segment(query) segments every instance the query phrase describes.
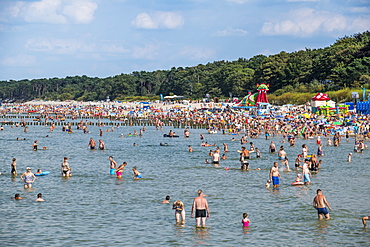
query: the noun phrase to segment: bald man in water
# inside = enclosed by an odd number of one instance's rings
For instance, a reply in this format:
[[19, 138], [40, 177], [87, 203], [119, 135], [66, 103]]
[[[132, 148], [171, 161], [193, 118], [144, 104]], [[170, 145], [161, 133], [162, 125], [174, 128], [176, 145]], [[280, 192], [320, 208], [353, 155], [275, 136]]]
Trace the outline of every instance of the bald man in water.
[[206, 225], [206, 218], [209, 218], [210, 216], [210, 211], [209, 209], [207, 200], [204, 197], [204, 192], [203, 194], [202, 190], [198, 190], [198, 196], [194, 198], [194, 200], [192, 206], [191, 216], [193, 219], [194, 215], [194, 211], [195, 209], [196, 226], [199, 227], [202, 225], [202, 227], [205, 227]]

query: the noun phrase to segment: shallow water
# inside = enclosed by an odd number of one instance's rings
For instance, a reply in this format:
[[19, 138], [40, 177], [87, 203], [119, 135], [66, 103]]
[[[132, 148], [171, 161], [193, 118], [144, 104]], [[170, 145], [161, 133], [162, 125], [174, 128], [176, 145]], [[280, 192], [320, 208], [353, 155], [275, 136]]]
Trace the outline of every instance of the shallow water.
[[[282, 172], [282, 186], [276, 190], [264, 188], [273, 161], [277, 161], [277, 155], [267, 153], [270, 140], [281, 146], [279, 136], [266, 141], [262, 138], [250, 140], [262, 151], [262, 159], [256, 159], [252, 153], [251, 168], [260, 170], [240, 171], [237, 150], [241, 147], [240, 143], [230, 141], [233, 136], [218, 134], [208, 135], [205, 130], [191, 129], [191, 136], [188, 140], [182, 137], [182, 129], [174, 129], [181, 137], [172, 139], [161, 137], [171, 129], [166, 126], [162, 131], [149, 126], [143, 137], [120, 137], [121, 133], [125, 135], [135, 130], [139, 131], [140, 127], [121, 127], [112, 132], [105, 132], [101, 138], [106, 143], [107, 151], [91, 151], [86, 147], [91, 136], [96, 142], [99, 138], [99, 127], [91, 126], [89, 135], [76, 130], [72, 135], [61, 131], [60, 125], [51, 134], [46, 126], [29, 126], [29, 133], [24, 133], [22, 128], [11, 128], [5, 125], [5, 130], [0, 132], [0, 141], [2, 148], [0, 159], [1, 182], [0, 201], [1, 207], [0, 242], [2, 246], [88, 246], [145, 245], [194, 246], [201, 244], [211, 246], [243, 246], [249, 244], [283, 246], [332, 246], [339, 245], [366, 246], [370, 238], [370, 230], [363, 228], [360, 217], [370, 214], [369, 203], [368, 180], [369, 149], [363, 154], [354, 153], [352, 164], [346, 162], [348, 153], [353, 150], [353, 140], [343, 141], [340, 147], [324, 146], [323, 167], [318, 174], [313, 176], [311, 186], [293, 187], [289, 184], [295, 180], [296, 172]], [[198, 189], [204, 189], [211, 211], [211, 218], [207, 220], [207, 228], [196, 228], [194, 219], [190, 218], [191, 204]], [[13, 157], [17, 158], [18, 173], [24, 173], [26, 166], [52, 172], [48, 175], [36, 179], [33, 189], [24, 190], [22, 180], [10, 177], [10, 164]], [[222, 147], [223, 141], [229, 144], [228, 160], [222, 160], [219, 167], [204, 163], [210, 149], [215, 147], [201, 147], [199, 133], [205, 134], [205, 141]], [[330, 220], [317, 220], [316, 210], [312, 206], [312, 200], [318, 188], [322, 189], [333, 209]], [[160, 204], [167, 194], [171, 196], [171, 201], [180, 200], [185, 204], [187, 222], [183, 225], [176, 225], [171, 205]], [[306, 142], [311, 152], [316, 153], [317, 146], [314, 140], [298, 139], [294, 148], [284, 144], [293, 169], [295, 156], [301, 152], [301, 145]], [[118, 163], [129, 162], [121, 179], [109, 175], [109, 163], [108, 158], [111, 154]], [[60, 176], [60, 165], [64, 156], [68, 157], [73, 173], [71, 178], [65, 179]], [[241, 222], [243, 212], [248, 212], [251, 223], [250, 229], [243, 229]], [[134, 180], [131, 169], [135, 165], [143, 176], [142, 180]], [[25, 199], [16, 202], [10, 198], [19, 192]], [[37, 193], [42, 193], [46, 202], [35, 202]], [[32, 151], [33, 140], [39, 141], [39, 151]], [[194, 153], [188, 152], [187, 145], [193, 145]], [[159, 142], [167, 142], [169, 146], [160, 146]], [[28, 140], [16, 141], [17, 136]], [[47, 150], [40, 150], [42, 146], [47, 146]], [[133, 147], [134, 141], [139, 146]]]

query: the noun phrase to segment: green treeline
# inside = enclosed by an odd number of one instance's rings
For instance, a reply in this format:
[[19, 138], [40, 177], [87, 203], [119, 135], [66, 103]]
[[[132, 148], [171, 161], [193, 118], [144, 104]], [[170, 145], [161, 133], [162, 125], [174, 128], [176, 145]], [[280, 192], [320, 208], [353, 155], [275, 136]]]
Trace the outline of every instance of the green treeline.
[[207, 93], [211, 97], [228, 98], [232, 96], [243, 97], [250, 91], [255, 92], [257, 83], [269, 83], [271, 98], [275, 103], [297, 103], [297, 95], [311, 93], [342, 90], [346, 91], [350, 87], [363, 87], [370, 88], [370, 30], [366, 32], [340, 38], [331, 46], [319, 49], [309, 49], [288, 53], [283, 51], [278, 54], [268, 56], [258, 55], [249, 59], [241, 58], [235, 61], [217, 61], [204, 65], [200, 64], [192, 67], [181, 67], [149, 72], [145, 71], [136, 71], [129, 74], [122, 74], [111, 77], [103, 78], [79, 76], [60, 78], [0, 81], [0, 99], [5, 100], [12, 100], [23, 101], [35, 99], [56, 100], [70, 100], [87, 101], [104, 100], [109, 96], [111, 100], [150, 99], [159, 99], [158, 95], [182, 95], [191, 99], [202, 99]]

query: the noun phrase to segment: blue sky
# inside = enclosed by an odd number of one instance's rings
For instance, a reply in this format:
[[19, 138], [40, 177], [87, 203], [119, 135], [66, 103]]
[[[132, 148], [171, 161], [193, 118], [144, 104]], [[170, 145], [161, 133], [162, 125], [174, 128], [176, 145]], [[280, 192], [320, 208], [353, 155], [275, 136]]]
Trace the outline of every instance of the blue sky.
[[258, 54], [271, 55], [282, 51], [291, 52], [308, 48], [320, 48], [328, 46], [335, 42], [338, 38], [370, 29], [370, 0], [30, 0], [18, 1], [0, 0], [0, 80], [46, 78], [82, 75], [102, 78], [135, 71], [150, 71], [193, 66], [221, 60], [235, 60], [241, 57], [248, 58]]

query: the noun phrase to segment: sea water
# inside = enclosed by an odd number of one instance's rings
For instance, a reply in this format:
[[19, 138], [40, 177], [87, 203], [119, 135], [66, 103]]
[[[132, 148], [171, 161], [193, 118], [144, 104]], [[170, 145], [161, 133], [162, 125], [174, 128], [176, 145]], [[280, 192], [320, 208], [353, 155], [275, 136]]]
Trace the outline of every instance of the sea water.
[[[361, 217], [370, 214], [369, 201], [369, 149], [362, 153], [354, 153], [351, 164], [347, 162], [347, 155], [353, 151], [354, 140], [343, 140], [339, 147], [325, 145], [322, 169], [312, 177], [312, 185], [296, 187], [289, 185], [295, 180], [294, 159], [301, 151], [302, 144], [307, 144], [310, 153], [316, 153], [317, 145], [314, 139], [307, 140], [297, 139], [295, 148], [286, 143], [280, 143], [281, 137], [249, 139], [261, 150], [262, 158], [256, 160], [255, 153], [251, 154], [250, 171], [241, 171], [238, 151], [241, 147], [240, 141], [231, 141], [232, 138], [241, 139], [238, 135], [209, 134], [203, 129], [190, 129], [191, 137], [187, 139], [182, 136], [183, 129], [165, 127], [160, 131], [149, 125], [142, 137], [126, 136], [143, 127], [136, 126], [115, 128], [112, 133], [111, 127], [89, 126], [90, 133], [85, 134], [74, 126], [74, 133], [63, 132], [60, 125], [52, 133], [46, 126], [30, 126], [27, 134], [20, 128], [5, 126], [5, 130], [0, 132], [1, 153], [0, 158], [1, 183], [0, 198], [0, 246], [7, 246], [163, 246], [195, 246], [199, 245], [220, 246], [270, 245], [275, 246], [367, 246], [370, 238], [370, 231], [362, 226]], [[265, 184], [269, 177], [269, 171], [278, 154], [268, 154], [268, 147], [271, 140], [275, 141], [277, 147], [284, 145], [292, 172], [284, 172], [279, 162], [282, 178], [279, 189], [266, 189]], [[206, 228], [196, 228], [194, 219], [190, 217], [192, 201], [198, 189], [202, 189], [206, 195], [211, 213]], [[48, 176], [37, 177], [32, 189], [25, 189], [19, 177], [10, 176], [11, 159], [16, 157], [19, 176], [29, 166], [34, 173], [38, 169], [51, 172]], [[218, 167], [204, 163], [205, 159], [212, 160], [208, 153], [217, 147], [201, 147], [200, 133], [206, 136], [204, 140], [223, 149], [222, 142], [229, 145], [228, 159], [222, 160]], [[312, 201], [319, 187], [332, 207], [330, 220], [318, 220]], [[176, 224], [172, 203], [179, 199], [185, 204], [186, 224]], [[109, 155], [119, 164], [128, 163], [121, 179], [109, 174]], [[61, 163], [68, 156], [73, 175], [69, 178], [61, 178]], [[87, 147], [90, 137], [97, 142], [100, 138], [105, 142], [106, 150], [91, 150]], [[251, 223], [249, 228], [243, 228], [241, 222], [243, 212], [248, 212]], [[134, 181], [132, 169], [135, 165], [144, 178]], [[178, 133], [180, 138], [164, 138], [163, 134], [168, 133], [170, 129]], [[46, 202], [35, 202], [37, 193], [42, 193]], [[32, 151], [32, 142], [38, 140], [38, 151]], [[18, 192], [24, 199], [17, 201], [11, 198]], [[171, 196], [170, 204], [161, 204], [167, 195]], [[194, 152], [188, 153], [188, 145], [192, 145]], [[103, 136], [99, 137], [99, 129], [103, 129]], [[169, 146], [160, 146], [161, 141]], [[17, 141], [17, 137], [27, 140]]]

